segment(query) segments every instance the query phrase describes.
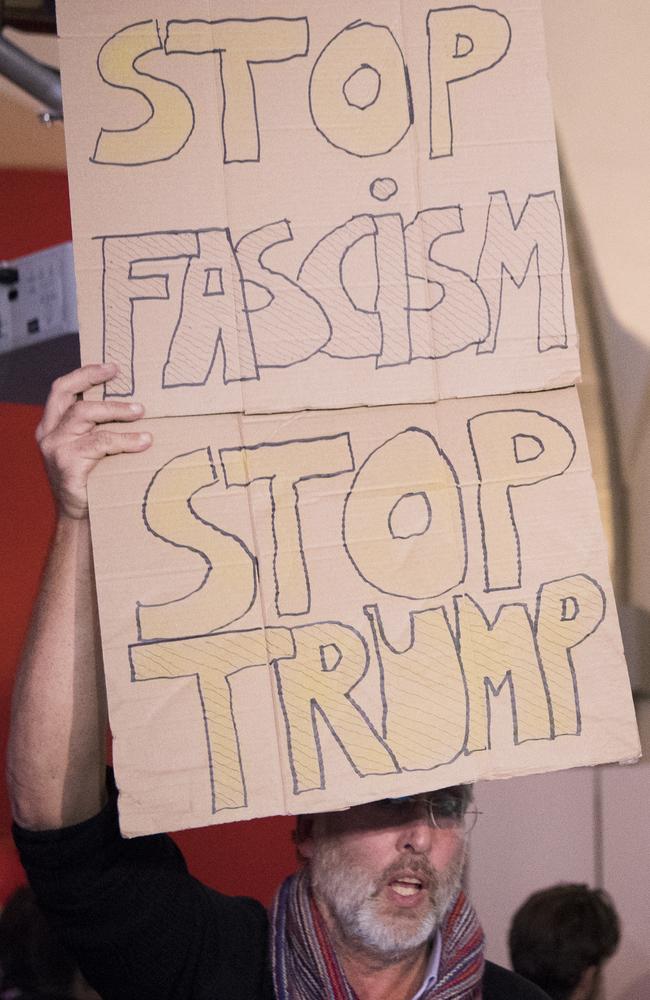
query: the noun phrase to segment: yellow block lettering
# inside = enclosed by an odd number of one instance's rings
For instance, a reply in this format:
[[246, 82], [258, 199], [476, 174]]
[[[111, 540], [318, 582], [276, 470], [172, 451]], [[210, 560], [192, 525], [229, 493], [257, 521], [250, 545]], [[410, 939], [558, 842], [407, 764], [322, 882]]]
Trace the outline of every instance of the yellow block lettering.
[[398, 770], [394, 758], [367, 716], [353, 698], [353, 689], [365, 674], [368, 666], [368, 651], [364, 640], [353, 628], [336, 622], [326, 622], [293, 628], [295, 658], [275, 663], [279, 697], [285, 723], [295, 793], [325, 787], [325, 775], [318, 730], [318, 716], [328, 727], [358, 776], [393, 773]]
[[443, 607], [410, 614], [410, 644], [400, 651], [387, 641], [377, 605], [364, 608], [370, 622], [382, 674], [385, 702], [385, 737], [403, 770], [427, 770], [453, 761], [463, 749], [467, 724], [467, 702], [462, 672], [452, 634]]
[[212, 794], [212, 811], [247, 806], [246, 787], [239, 747], [237, 723], [233, 713], [230, 678], [240, 670], [256, 666], [267, 666], [270, 659], [291, 656], [293, 647], [290, 630], [282, 628], [271, 628], [204, 636], [187, 639], [134, 645], [129, 648], [133, 681], [165, 680], [195, 676], [205, 725]]
[[554, 729], [555, 736], [581, 733], [581, 723], [577, 682], [570, 652], [596, 630], [604, 618], [606, 603], [605, 595], [598, 583], [586, 575], [578, 574], [543, 584], [538, 591], [536, 619], [536, 636], [553, 709]]
[[150, 20], [125, 27], [109, 38], [100, 49], [97, 63], [100, 76], [110, 86], [135, 92], [142, 96], [149, 108], [149, 116], [137, 127], [116, 130], [101, 128], [92, 159], [96, 163], [132, 166], [170, 159], [182, 149], [192, 133], [195, 120], [193, 106], [187, 94], [176, 84], [158, 78], [139, 67], [139, 60], [150, 52], [163, 48], [155, 21]]
[[168, 544], [195, 552], [205, 563], [204, 577], [198, 587], [184, 596], [173, 601], [152, 605], [139, 604], [137, 610], [139, 639], [156, 639], [198, 635], [223, 628], [240, 618], [251, 608], [256, 596], [256, 570], [254, 558], [242, 540], [201, 519], [192, 507], [192, 500], [200, 490], [218, 480], [209, 448], [177, 456], [164, 465], [153, 477], [146, 492], [143, 507], [143, 517], [148, 530]]
[[413, 114], [408, 73], [399, 45], [388, 27], [365, 23], [354, 23], [332, 38], [319, 55], [312, 72], [309, 91], [311, 113], [316, 128], [333, 146], [360, 157], [376, 156], [389, 152], [404, 138], [413, 120]]
[[172, 20], [168, 21], [165, 48], [167, 53], [179, 52], [197, 54], [216, 52], [220, 53], [223, 96], [222, 132], [224, 147], [224, 163], [258, 161], [260, 157], [259, 125], [252, 67], [257, 64], [284, 62], [307, 54], [309, 43], [308, 22], [306, 18], [283, 18], [274, 17], [251, 20], [229, 19], [215, 21], [195, 20], [182, 21]]
[[416, 599], [436, 597], [463, 581], [466, 572], [467, 554], [462, 498], [454, 468], [431, 434], [421, 428], [410, 428], [387, 441], [370, 454], [357, 473], [344, 506], [344, 541], [349, 557], [362, 578], [383, 593]]
[[481, 609], [469, 596], [455, 600], [459, 627], [461, 659], [466, 680], [469, 703], [469, 727], [467, 751], [473, 752], [490, 748], [490, 696], [499, 694], [505, 685], [509, 688], [512, 710], [514, 743], [519, 744], [531, 740], [552, 738], [550, 704], [536, 649], [532, 623], [525, 605], [503, 605], [492, 623], [487, 620]]
[[247, 486], [256, 480], [269, 479], [274, 556], [275, 600], [278, 614], [303, 614], [309, 612], [311, 605], [310, 584], [303, 542], [300, 515], [298, 485], [311, 479], [326, 478], [353, 471], [354, 465], [348, 433], [331, 437], [261, 444], [250, 447], [221, 449], [220, 456], [227, 485]]
[[453, 155], [453, 129], [451, 109], [450, 84], [474, 76], [495, 66], [506, 54], [510, 45], [511, 29], [507, 18], [497, 11], [470, 5], [429, 11], [427, 18], [427, 31], [429, 44], [430, 120], [430, 159]]
[[555, 418], [534, 410], [513, 409], [492, 411], [476, 415], [468, 420], [468, 431], [480, 482], [479, 489], [479, 508], [484, 559], [485, 589], [489, 591], [521, 587], [522, 554], [519, 533], [512, 502], [512, 488], [538, 484], [564, 473], [572, 463], [576, 449], [575, 439], [569, 429]]

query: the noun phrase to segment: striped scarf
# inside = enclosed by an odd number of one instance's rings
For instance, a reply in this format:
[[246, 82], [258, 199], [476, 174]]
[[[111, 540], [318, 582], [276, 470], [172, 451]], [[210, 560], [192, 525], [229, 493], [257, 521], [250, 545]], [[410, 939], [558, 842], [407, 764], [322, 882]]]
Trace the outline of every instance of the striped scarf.
[[[302, 870], [284, 881], [276, 897], [272, 912], [271, 957], [276, 1000], [357, 1000], [335, 955], [325, 924], [312, 896], [306, 871]], [[484, 937], [475, 912], [461, 890], [447, 912], [442, 925], [442, 951], [437, 981], [423, 995], [422, 1000], [482, 1000], [481, 984], [484, 964], [483, 953]]]

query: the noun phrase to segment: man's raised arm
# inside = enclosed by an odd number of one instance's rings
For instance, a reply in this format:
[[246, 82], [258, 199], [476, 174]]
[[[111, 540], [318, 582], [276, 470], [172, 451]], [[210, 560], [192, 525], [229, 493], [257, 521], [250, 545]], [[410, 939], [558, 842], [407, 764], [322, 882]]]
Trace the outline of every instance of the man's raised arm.
[[30, 627], [15, 686], [8, 754], [8, 783], [15, 820], [27, 829], [47, 829], [75, 824], [98, 812], [104, 801], [106, 711], [87, 502], [87, 481], [90, 471], [104, 455], [145, 450], [150, 445], [151, 435], [105, 428], [104, 423], [135, 420], [143, 415], [142, 407], [134, 403], [81, 400], [80, 394], [112, 377], [117, 370], [115, 365], [88, 365], [55, 381], [36, 433], [58, 509], [57, 526]]

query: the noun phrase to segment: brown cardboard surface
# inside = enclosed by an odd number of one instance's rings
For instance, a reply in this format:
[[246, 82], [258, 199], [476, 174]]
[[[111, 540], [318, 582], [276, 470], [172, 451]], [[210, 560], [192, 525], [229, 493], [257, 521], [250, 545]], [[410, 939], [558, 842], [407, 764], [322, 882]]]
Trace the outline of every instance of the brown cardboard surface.
[[330, 3], [296, 0], [269, 3], [160, 0], [155, 6], [123, 0], [102, 8], [79, 0], [61, 0], [58, 9], [83, 358], [119, 361], [122, 371], [107, 388], [110, 396], [141, 399], [149, 416], [226, 412], [264, 412], [410, 402], [572, 385], [579, 371], [539, 0], [505, 0], [492, 10], [419, 0]]
[[106, 397], [143, 401], [155, 445], [144, 454], [102, 460], [90, 483], [91, 519], [122, 827], [128, 835], [284, 812], [309, 812], [456, 783], [637, 757], [638, 742], [575, 388], [579, 369], [539, 0], [502, 0], [495, 9], [408, 0], [340, 3], [160, 0], [153, 11], [141, 0], [101, 8], [76, 0], [58, 0], [82, 357], [120, 363]]
[[461, 782], [633, 758], [639, 753], [635, 724], [576, 392], [569, 390], [414, 405], [263, 416], [219, 415], [148, 421], [155, 445], [143, 455], [111, 457], [100, 464], [91, 481], [93, 537], [123, 829], [130, 834], [211, 823], [281, 812], [308, 812]]

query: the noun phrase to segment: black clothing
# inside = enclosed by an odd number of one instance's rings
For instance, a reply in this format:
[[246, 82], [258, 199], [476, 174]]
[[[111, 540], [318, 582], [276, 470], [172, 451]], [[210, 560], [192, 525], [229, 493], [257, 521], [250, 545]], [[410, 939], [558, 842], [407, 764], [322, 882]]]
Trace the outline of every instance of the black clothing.
[[537, 986], [517, 974], [492, 963], [486, 961], [483, 983], [483, 1000], [550, 1000], [547, 995]]
[[[268, 947], [269, 922], [265, 908], [254, 899], [226, 896], [202, 884], [188, 873], [180, 851], [168, 836], [158, 835], [125, 840], [120, 836], [114, 799], [99, 815], [75, 826], [57, 830], [33, 832], [13, 827], [21, 858], [39, 902], [90, 983], [105, 1000], [274, 1000]], [[547, 996], [526, 980], [487, 962], [484, 983], [484, 1000], [543, 1000]]]

